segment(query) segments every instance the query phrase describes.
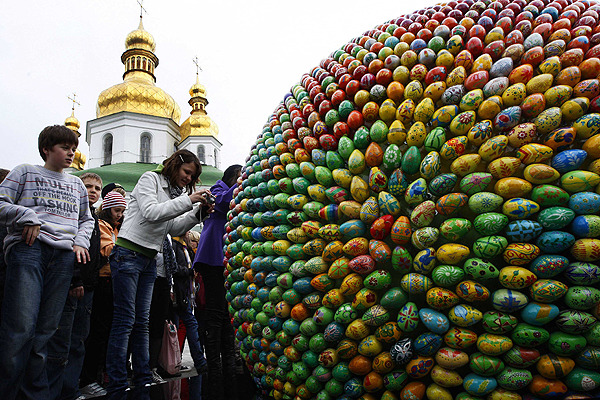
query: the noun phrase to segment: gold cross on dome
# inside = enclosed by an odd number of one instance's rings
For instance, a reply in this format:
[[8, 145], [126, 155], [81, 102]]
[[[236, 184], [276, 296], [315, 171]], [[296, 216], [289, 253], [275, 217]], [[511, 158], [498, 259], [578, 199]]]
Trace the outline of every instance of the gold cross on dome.
[[76, 96], [77, 96], [75, 92], [72, 94], [72, 98], [71, 96], [68, 96], [68, 99], [72, 101], [72, 111], [74, 111], [75, 105], [76, 104], [80, 106], [82, 104], [76, 100]]
[[197, 77], [199, 75], [199, 71], [203, 71], [199, 64], [199, 61], [197, 55], [193, 60], [193, 61], [196, 66], [196, 73]]
[[140, 18], [142, 18], [143, 14], [144, 13], [148, 14], [147, 10], [143, 7], [143, 1], [145, 0], [137, 0], [138, 5], [139, 3], [140, 9]]

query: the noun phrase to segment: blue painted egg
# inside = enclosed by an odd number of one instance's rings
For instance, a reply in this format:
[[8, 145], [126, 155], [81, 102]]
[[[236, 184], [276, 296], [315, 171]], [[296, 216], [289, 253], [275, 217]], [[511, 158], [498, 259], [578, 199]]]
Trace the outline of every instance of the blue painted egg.
[[304, 295], [308, 294], [313, 291], [312, 284], [311, 286], [311, 281], [312, 277], [304, 277], [294, 281], [292, 288], [295, 290], [300, 294]]
[[443, 342], [442, 337], [434, 333], [428, 332], [420, 335], [414, 340], [413, 345], [414, 350], [420, 355], [425, 356], [431, 356], [436, 353], [441, 346]]
[[388, 189], [390, 193], [394, 196], [402, 196], [405, 192], [408, 186], [408, 182], [406, 178], [400, 169], [396, 169], [390, 176], [388, 182]]
[[568, 204], [569, 208], [574, 211], [578, 214], [596, 214], [600, 212], [600, 194], [595, 193], [591, 192], [580, 192], [572, 195], [570, 199]]
[[569, 265], [569, 261], [567, 257], [556, 255], [541, 255], [536, 258], [531, 264], [529, 268], [539, 279], [551, 278], [563, 272]]
[[360, 220], [355, 219], [346, 222], [339, 226], [339, 231], [345, 239], [349, 239], [359, 237], [363, 237], [366, 233], [367, 229], [365, 223]]
[[580, 215], [575, 218], [572, 223], [571, 230], [576, 236], [581, 237], [594, 238], [600, 236], [600, 216], [596, 215]]
[[541, 225], [537, 221], [527, 220], [516, 220], [511, 222], [510, 222], [506, 228], [506, 236], [510, 241], [515, 242], [528, 242], [538, 237], [542, 233], [543, 229]]
[[574, 243], [576, 239], [573, 235], [567, 232], [561, 231], [548, 231], [541, 234], [538, 238], [536, 243], [542, 252], [549, 253], [559, 253], [566, 250], [571, 247]]
[[565, 150], [555, 155], [552, 159], [551, 166], [557, 170], [561, 174], [571, 171], [579, 169], [585, 160], [587, 156], [587, 152], [583, 150], [575, 149], [570, 150]]
[[506, 289], [500, 289], [495, 291], [492, 295], [493, 302], [493, 306], [496, 310], [507, 313], [513, 313], [524, 308], [528, 304], [528, 300], [527, 296], [520, 292], [516, 290]]
[[324, 337], [327, 342], [337, 343], [344, 337], [345, 329], [343, 325], [335, 321], [328, 324], [325, 329], [324, 333]]
[[495, 378], [491, 377], [482, 377], [473, 373], [469, 373], [471, 374], [466, 375], [463, 382], [463, 386], [466, 391], [470, 394], [476, 396], [483, 396], [493, 391], [497, 386], [497, 382]]
[[439, 334], [443, 334], [448, 331], [449, 327], [449, 321], [447, 317], [442, 313], [429, 308], [423, 308], [419, 310], [419, 316], [424, 325], [428, 329], [432, 332]]
[[542, 303], [530, 302], [521, 312], [521, 318], [527, 323], [537, 326], [541, 326], [546, 324], [550, 322], [559, 315], [560, 310], [557, 305], [551, 304], [546, 304]]

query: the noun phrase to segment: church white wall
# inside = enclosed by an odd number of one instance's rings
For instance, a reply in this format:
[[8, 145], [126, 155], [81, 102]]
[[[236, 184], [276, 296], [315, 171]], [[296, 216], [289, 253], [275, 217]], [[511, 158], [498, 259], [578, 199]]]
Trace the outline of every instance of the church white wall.
[[[186, 149], [197, 155], [198, 155], [198, 146], [203, 145], [205, 149], [205, 157], [204, 164], [220, 169], [220, 161], [221, 157], [220, 152], [222, 145], [217, 139], [211, 136], [189, 136], [177, 147], [180, 149]], [[215, 148], [217, 151], [217, 156], [215, 160]]]
[[140, 148], [141, 135], [146, 132], [151, 135], [151, 155], [150, 162], [159, 163], [172, 154], [179, 139], [179, 126], [171, 119], [128, 112], [121, 112], [89, 121], [86, 127], [86, 140], [90, 148], [87, 168], [94, 168], [104, 165], [104, 139], [108, 133], [113, 135], [113, 147], [111, 164], [127, 162], [133, 163], [141, 161]]

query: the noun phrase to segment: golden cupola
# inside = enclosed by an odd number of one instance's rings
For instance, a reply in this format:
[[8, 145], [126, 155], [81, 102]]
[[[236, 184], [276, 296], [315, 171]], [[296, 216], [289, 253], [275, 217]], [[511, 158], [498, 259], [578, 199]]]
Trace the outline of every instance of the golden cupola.
[[156, 45], [153, 36], [144, 30], [141, 16], [138, 28], [127, 35], [125, 42], [126, 49], [120, 58], [125, 67], [122, 82], [107, 89], [100, 93], [97, 103], [96, 115], [98, 118], [123, 111], [169, 118], [178, 124], [181, 117], [181, 110], [173, 98], [163, 90], [155, 85], [156, 79], [154, 73], [159, 61], [154, 52]]
[[[86, 162], [88, 158], [77, 148], [72, 162], [69, 168], [73, 168], [77, 170], [83, 170]], [[79, 131], [78, 131], [80, 127], [80, 123], [74, 115], [74, 107], [73, 107], [71, 115], [65, 119], [64, 125], [76, 133], [79, 138], [81, 135]]]
[[180, 127], [180, 133], [182, 143], [188, 136], [211, 136], [215, 138], [218, 136], [219, 130], [217, 125], [207, 114], [205, 109], [208, 103], [205, 87], [199, 82], [198, 73], [196, 76], [196, 83], [190, 88], [189, 93], [191, 97], [189, 103], [192, 108], [190, 117], [183, 122]]

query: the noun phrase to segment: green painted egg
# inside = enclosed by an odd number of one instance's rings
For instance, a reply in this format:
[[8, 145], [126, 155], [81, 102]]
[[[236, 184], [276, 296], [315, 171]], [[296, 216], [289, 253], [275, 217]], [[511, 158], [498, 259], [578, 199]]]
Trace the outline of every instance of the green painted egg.
[[[338, 152], [341, 157], [346, 160], [348, 160], [350, 156], [355, 149], [354, 142], [349, 137], [345, 136], [344, 136], [339, 139], [338, 144]], [[287, 171], [287, 167], [286, 165], [286, 169]]]
[[408, 300], [408, 296], [403, 290], [398, 287], [392, 287], [387, 290], [381, 298], [380, 303], [383, 307], [387, 309], [392, 310], [400, 309]]
[[519, 323], [511, 333], [511, 338], [516, 345], [526, 347], [536, 347], [547, 342], [549, 340], [550, 336], [549, 332], [543, 328], [524, 323]]
[[596, 288], [587, 286], [574, 286], [569, 288], [564, 298], [566, 305], [570, 308], [577, 310], [587, 310], [591, 308], [600, 302], [600, 290]]
[[379, 326], [387, 322], [390, 318], [390, 314], [385, 308], [380, 305], [375, 305], [371, 307], [363, 314], [362, 319], [365, 324], [369, 326]]
[[375, 270], [365, 278], [363, 282], [364, 286], [370, 289], [376, 290], [380, 290], [388, 288], [391, 284], [392, 279], [391, 275], [388, 271], [384, 270]]
[[574, 170], [566, 173], [562, 175], [561, 180], [561, 187], [571, 193], [589, 191], [593, 191], [600, 182], [600, 175], [589, 171], [579, 170]]
[[445, 130], [441, 127], [438, 127], [431, 130], [431, 131], [427, 136], [424, 143], [424, 147], [426, 151], [439, 151], [444, 143], [446, 142]]
[[460, 218], [450, 218], [452, 219], [445, 220], [440, 227], [440, 232], [443, 237], [450, 241], [459, 241], [463, 237], [470, 231], [472, 224], [468, 219]]
[[540, 212], [538, 216], [538, 220], [542, 227], [548, 230], [559, 230], [564, 228], [572, 222], [575, 217], [575, 212], [569, 208], [561, 207], [549, 207], [551, 208], [546, 208]]
[[436, 151], [432, 151], [425, 156], [421, 162], [419, 169], [419, 172], [422, 177], [427, 180], [430, 180], [439, 174], [441, 166], [439, 153]]
[[461, 191], [471, 196], [477, 193], [482, 192], [488, 187], [492, 180], [492, 175], [488, 173], [478, 172], [466, 175], [460, 182], [460, 187]]
[[473, 253], [478, 257], [483, 259], [487, 259], [495, 257], [503, 253], [503, 252], [508, 245], [507, 239], [503, 236], [486, 236], [476, 240], [473, 245]]
[[464, 279], [465, 273], [462, 268], [454, 265], [441, 265], [436, 267], [432, 272], [432, 278], [435, 284], [439, 286], [446, 287], [452, 287]]
[[477, 214], [481, 214], [494, 211], [503, 204], [504, 200], [501, 196], [490, 192], [480, 192], [469, 197], [468, 204], [470, 210]]
[[380, 211], [384, 214], [389, 214], [397, 217], [401, 210], [400, 204], [396, 198], [387, 192], [383, 191], [379, 193], [378, 199], [378, 203]]
[[418, 309], [415, 303], [411, 302], [407, 302], [399, 311], [397, 316], [397, 320], [400, 330], [404, 332], [411, 332], [416, 329], [419, 322], [419, 316]]
[[491, 212], [487, 212], [476, 216], [473, 224], [476, 231], [482, 235], [494, 235], [500, 232], [505, 228], [509, 221], [507, 216], [503, 214]]
[[568, 203], [570, 197], [568, 193], [563, 189], [556, 186], [550, 185], [537, 185], [531, 193], [531, 199], [542, 207], [559, 206]]
[[582, 334], [589, 330], [597, 320], [592, 314], [583, 311], [575, 310], [568, 310], [568, 309], [560, 312], [554, 322], [558, 328], [564, 332], [572, 334]]
[[471, 258], [466, 260], [463, 267], [465, 274], [471, 278], [476, 281], [484, 282], [488, 281], [492, 279], [496, 279], [499, 275], [499, 270], [490, 262], [484, 260], [480, 258]]
[[548, 343], [548, 347], [551, 352], [559, 356], [570, 357], [574, 356], [583, 350], [587, 343], [586, 339], [583, 336], [556, 331], [549, 335]]
[[532, 373], [525, 369], [520, 369], [509, 367], [499, 373], [496, 377], [499, 386], [507, 390], [514, 391], [520, 390], [525, 388], [532, 382], [533, 378]]
[[482, 321], [482, 325], [485, 330], [490, 333], [498, 334], [502, 335], [507, 333], [514, 329], [518, 325], [518, 320], [515, 316], [501, 312], [497, 311], [486, 311], [483, 316]]
[[387, 148], [384, 153], [383, 160], [383, 166], [386, 170], [390, 171], [399, 168], [401, 164], [402, 156], [400, 149], [397, 144], [390, 144]]
[[417, 173], [419, 169], [421, 162], [421, 155], [418, 146], [410, 146], [402, 157], [401, 166], [402, 171], [407, 175], [411, 175]]
[[477, 352], [470, 355], [469, 360], [469, 366], [472, 371], [477, 374], [483, 376], [494, 376], [496, 375], [505, 368], [504, 362], [499, 358], [487, 355], [480, 352]]
[[600, 387], [600, 372], [595, 371], [577, 367], [571, 371], [564, 380], [565, 383], [569, 389], [576, 391], [580, 391], [587, 392], [592, 391]]

